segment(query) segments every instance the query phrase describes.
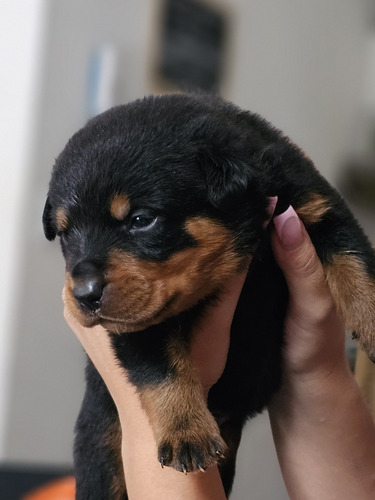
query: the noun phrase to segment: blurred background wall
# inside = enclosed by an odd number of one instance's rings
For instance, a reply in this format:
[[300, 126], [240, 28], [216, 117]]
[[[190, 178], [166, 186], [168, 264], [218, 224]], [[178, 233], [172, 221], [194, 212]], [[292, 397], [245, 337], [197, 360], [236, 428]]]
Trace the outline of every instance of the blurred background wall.
[[[80, 346], [62, 320], [61, 292], [64, 271], [58, 245], [48, 243], [42, 234], [41, 217], [51, 169], [55, 158], [71, 135], [93, 114], [117, 103], [124, 103], [147, 94], [173, 88], [173, 83], [158, 71], [163, 33], [161, 21], [167, 4], [161, 0], [30, 0], [5, 1], [0, 4], [2, 79], [0, 97], [2, 116], [0, 127], [2, 181], [1, 185], [0, 304], [0, 460], [4, 463], [17, 463], [70, 466], [74, 423], [82, 397], [84, 357]], [[336, 185], [349, 186], [344, 177], [351, 165], [366, 165], [365, 174], [373, 175], [374, 92], [370, 84], [375, 66], [373, 7], [369, 0], [266, 0], [194, 0], [220, 14], [226, 28], [221, 49], [223, 64], [220, 75], [221, 95], [241, 106], [260, 113], [280, 128], [307, 152], [324, 175]], [[278, 468], [266, 413], [249, 424], [241, 448], [237, 480], [232, 499], [246, 499], [251, 491], [254, 499], [287, 498]], [[374, 235], [373, 210], [357, 201], [354, 206], [369, 233]]]

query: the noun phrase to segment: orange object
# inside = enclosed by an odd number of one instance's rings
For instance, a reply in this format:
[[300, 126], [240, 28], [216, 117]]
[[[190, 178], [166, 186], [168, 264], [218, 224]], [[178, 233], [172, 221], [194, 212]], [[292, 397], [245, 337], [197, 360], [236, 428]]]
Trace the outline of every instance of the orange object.
[[69, 476], [63, 478], [52, 481], [43, 486], [36, 489], [30, 493], [23, 496], [21, 500], [75, 500], [75, 480], [73, 476]]

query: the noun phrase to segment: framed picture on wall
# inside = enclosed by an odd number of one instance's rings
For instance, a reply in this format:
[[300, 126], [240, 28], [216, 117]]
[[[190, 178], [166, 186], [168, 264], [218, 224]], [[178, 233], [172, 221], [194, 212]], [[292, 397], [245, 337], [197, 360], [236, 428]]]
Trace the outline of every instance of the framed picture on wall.
[[178, 90], [190, 91], [199, 90], [210, 92], [220, 92], [225, 78], [226, 70], [226, 58], [229, 34], [229, 20], [228, 11], [219, 4], [209, 0], [164, 0], [159, 7], [156, 35], [156, 43], [154, 48], [153, 81], [159, 91]]

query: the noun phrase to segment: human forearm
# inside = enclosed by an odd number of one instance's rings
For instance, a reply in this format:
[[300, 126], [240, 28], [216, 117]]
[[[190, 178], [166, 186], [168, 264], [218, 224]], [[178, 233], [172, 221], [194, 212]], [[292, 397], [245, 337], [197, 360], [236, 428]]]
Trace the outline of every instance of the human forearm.
[[357, 498], [364, 500], [375, 498], [375, 428], [370, 413], [348, 368], [341, 366], [330, 373], [321, 373], [322, 381], [319, 377], [290, 384], [286, 383], [270, 405], [269, 412], [275, 443], [284, 479], [291, 499], [320, 500], [339, 498], [343, 500]]
[[282, 388], [274, 398], [269, 409], [275, 443], [288, 492], [292, 500], [330, 500], [334, 499], [349, 500], [356, 498], [363, 500], [375, 498], [375, 429], [370, 413], [348, 368], [345, 356], [345, 330], [343, 320], [334, 305], [323, 268], [306, 231], [290, 207], [285, 213], [274, 219], [276, 231], [273, 235], [273, 248], [276, 259], [285, 275], [290, 293], [289, 308], [285, 323], [285, 340], [283, 366], [284, 376]]

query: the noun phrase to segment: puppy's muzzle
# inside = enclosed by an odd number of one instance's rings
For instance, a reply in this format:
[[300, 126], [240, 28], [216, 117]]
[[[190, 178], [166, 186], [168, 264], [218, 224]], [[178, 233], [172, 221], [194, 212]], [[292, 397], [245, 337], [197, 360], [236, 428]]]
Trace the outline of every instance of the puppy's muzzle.
[[103, 292], [105, 285], [104, 276], [98, 267], [94, 264], [90, 262], [81, 262], [74, 267], [72, 274], [73, 280], [74, 280], [73, 295], [81, 308], [85, 311], [95, 311], [100, 308]]

